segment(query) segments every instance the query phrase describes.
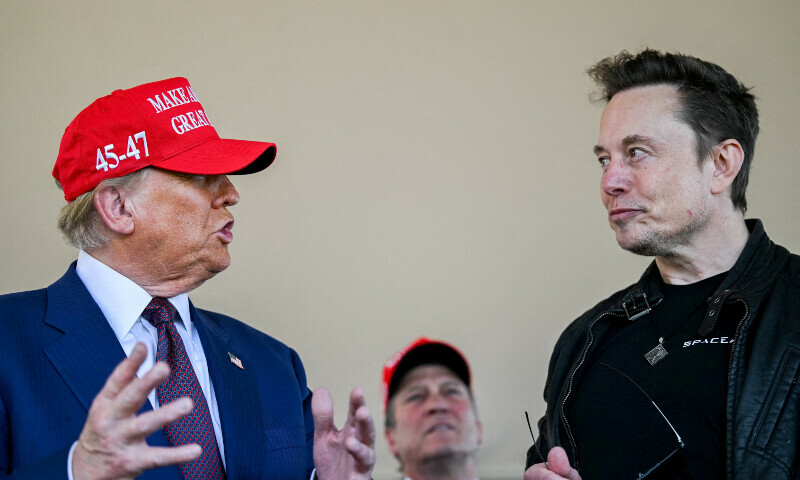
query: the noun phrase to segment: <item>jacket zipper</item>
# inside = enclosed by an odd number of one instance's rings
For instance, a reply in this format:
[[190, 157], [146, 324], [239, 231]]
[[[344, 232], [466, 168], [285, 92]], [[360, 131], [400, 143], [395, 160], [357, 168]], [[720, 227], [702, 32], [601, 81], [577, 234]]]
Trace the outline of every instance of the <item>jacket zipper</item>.
[[[750, 311], [748, 303], [743, 299], [737, 299], [733, 302], [742, 302], [745, 308], [745, 313], [737, 325], [735, 333], [735, 343], [734, 348], [731, 349], [727, 381], [730, 388], [732, 375], [731, 375], [735, 351], [740, 341], [739, 335], [743, 323], [748, 319]], [[734, 478], [729, 475], [733, 457], [732, 455], [731, 434], [733, 432], [728, 431], [727, 434], [728, 439], [726, 442], [726, 455], [727, 459], [726, 464], [726, 478]], [[726, 409], [726, 431], [733, 428], [728, 420], [728, 402], [726, 397], [725, 407]]]
[[[588, 328], [589, 334], [589, 338], [583, 351], [579, 362], [570, 374], [568, 390], [560, 406], [560, 413], [561, 419], [565, 425], [569, 441], [573, 449], [575, 458], [575, 469], [579, 471], [579, 458], [577, 444], [575, 440], [565, 413], [565, 406], [568, 399], [572, 392], [574, 379], [576, 374], [586, 359], [589, 350], [594, 341], [594, 337], [592, 329], [599, 320], [608, 315], [622, 317], [622, 314], [611, 311], [606, 311], [597, 316], [591, 323]], [[664, 298], [660, 298], [649, 305], [649, 309], [647, 313], [654, 307], [661, 303]]]
[[[736, 329], [735, 334], [735, 340], [738, 345], [739, 339], [739, 335], [742, 325], [749, 315], [749, 306], [744, 299], [737, 299], [730, 303], [740, 302], [744, 304], [745, 309], [745, 313], [739, 322]], [[729, 386], [731, 382], [731, 374], [734, 358], [734, 354], [735, 348], [731, 349], [727, 380]]]
[[575, 455], [575, 464], [576, 470], [579, 470], [578, 451], [577, 444], [574, 438], [568, 421], [565, 412], [565, 405], [573, 389], [573, 382], [576, 372], [580, 369], [586, 358], [586, 356], [594, 340], [592, 329], [597, 322], [606, 315], [610, 315], [623, 316], [609, 311], [608, 311], [601, 314], [593, 320], [589, 326], [589, 338], [581, 356], [580, 361], [573, 370], [570, 376], [568, 386], [569, 384], [568, 390], [560, 406], [560, 413], [561, 419], [565, 425], [569, 440]]

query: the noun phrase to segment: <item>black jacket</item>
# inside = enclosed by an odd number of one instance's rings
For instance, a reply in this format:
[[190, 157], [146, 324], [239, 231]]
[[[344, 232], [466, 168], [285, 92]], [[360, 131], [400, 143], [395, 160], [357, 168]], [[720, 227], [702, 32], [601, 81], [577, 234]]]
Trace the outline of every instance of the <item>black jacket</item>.
[[[698, 334], [708, 336], [718, 317], [737, 323], [737, 333], [730, 360], [726, 408], [727, 413], [726, 467], [728, 479], [799, 479], [800, 475], [798, 438], [800, 434], [800, 284], [800, 258], [768, 239], [760, 220], [747, 220], [750, 238], [738, 260], [708, 302], [708, 308]], [[565, 408], [574, 384], [579, 381], [586, 360], [596, 346], [596, 341], [613, 321], [634, 321], [662, 298], [657, 291], [653, 291], [648, 278], [655, 265], [651, 264], [638, 283], [616, 293], [591, 309], [568, 326], [557, 342], [550, 362], [544, 397], [547, 404], [546, 414], [539, 422], [538, 448], [545, 456], [552, 446], [564, 446], [574, 466], [576, 450]], [[526, 467], [543, 461], [532, 446], [528, 452]]]

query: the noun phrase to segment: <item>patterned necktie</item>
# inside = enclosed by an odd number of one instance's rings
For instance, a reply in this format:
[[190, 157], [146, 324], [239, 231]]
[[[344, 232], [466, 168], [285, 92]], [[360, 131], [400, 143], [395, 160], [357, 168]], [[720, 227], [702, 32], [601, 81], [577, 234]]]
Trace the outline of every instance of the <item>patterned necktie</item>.
[[203, 449], [201, 456], [192, 462], [179, 465], [185, 480], [221, 480], [225, 478], [210, 414], [206, 400], [189, 359], [182, 340], [174, 324], [174, 320], [178, 315], [173, 305], [164, 298], [154, 297], [141, 315], [156, 326], [158, 333], [156, 360], [166, 362], [171, 370], [167, 380], [157, 387], [158, 402], [162, 406], [184, 396], [190, 397], [194, 403], [194, 408], [189, 414], [163, 427], [170, 445], [176, 446], [192, 443], [198, 443]]

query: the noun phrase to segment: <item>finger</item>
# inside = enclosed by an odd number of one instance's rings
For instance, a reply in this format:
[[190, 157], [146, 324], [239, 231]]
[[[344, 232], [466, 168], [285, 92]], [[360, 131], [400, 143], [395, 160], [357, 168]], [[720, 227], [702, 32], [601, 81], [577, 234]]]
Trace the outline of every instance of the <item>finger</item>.
[[541, 463], [533, 465], [524, 472], [523, 480], [562, 480], [566, 478], [549, 470], [545, 463]]
[[539, 480], [540, 476], [537, 473], [538, 468], [537, 468], [539, 464], [535, 464], [525, 470], [523, 477], [523, 480]]
[[535, 464], [530, 467], [524, 472], [523, 480], [543, 480], [543, 468], [544, 464]]
[[580, 477], [574, 469], [570, 466], [568, 457], [565, 451], [562, 447], [553, 447], [548, 454], [548, 464], [549, 470], [565, 478], [572, 479], [579, 479]]
[[366, 471], [371, 469], [375, 463], [376, 457], [374, 449], [352, 437], [348, 437], [345, 441], [345, 446], [347, 450], [353, 457], [357, 465], [361, 465], [361, 470]]
[[146, 412], [138, 416], [131, 418], [126, 424], [123, 429], [122, 435], [129, 440], [143, 440], [152, 433], [169, 424], [190, 413], [193, 407], [193, 402], [191, 398], [187, 397], [183, 397], [162, 406], [156, 410]]
[[355, 387], [351, 392], [350, 396], [350, 400], [348, 414], [347, 422], [352, 423], [355, 419], [357, 410], [362, 406], [365, 406], [366, 404], [363, 392], [360, 387]]
[[376, 431], [374, 422], [366, 405], [361, 405], [355, 413], [356, 439], [370, 448], [374, 448], [376, 435]]
[[333, 401], [327, 389], [322, 387], [315, 390], [312, 397], [312, 413], [315, 429], [314, 433], [316, 438], [320, 437], [330, 430], [335, 428], [333, 421]]
[[145, 470], [184, 463], [188, 463], [200, 457], [202, 453], [202, 449], [197, 443], [193, 443], [175, 447], [147, 447], [137, 454], [137, 470]]
[[137, 342], [129, 357], [125, 359], [117, 365], [108, 378], [104, 386], [99, 393], [98, 397], [110, 399], [115, 398], [124, 387], [131, 382], [139, 368], [145, 359], [147, 351], [145, 346], [142, 342]]
[[142, 406], [147, 399], [150, 392], [164, 381], [168, 376], [170, 372], [169, 366], [163, 362], [158, 362], [141, 378], [137, 378], [133, 380], [120, 392], [115, 400], [115, 410], [121, 416], [125, 416], [134, 415]]
[[348, 414], [348, 424], [356, 429], [356, 435], [359, 441], [371, 447], [374, 446], [376, 433], [374, 423], [366, 403], [363, 391], [359, 386], [352, 390], [350, 397], [350, 408]]

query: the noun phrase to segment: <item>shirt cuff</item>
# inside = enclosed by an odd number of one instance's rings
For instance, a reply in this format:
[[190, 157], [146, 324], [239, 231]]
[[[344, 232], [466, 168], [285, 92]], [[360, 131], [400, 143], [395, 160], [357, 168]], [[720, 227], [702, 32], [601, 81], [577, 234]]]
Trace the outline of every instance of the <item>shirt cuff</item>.
[[70, 448], [68, 456], [67, 469], [68, 480], [74, 480], [72, 469], [72, 461], [74, 449], [76, 448], [78, 442], [76, 441], [75, 441]]

